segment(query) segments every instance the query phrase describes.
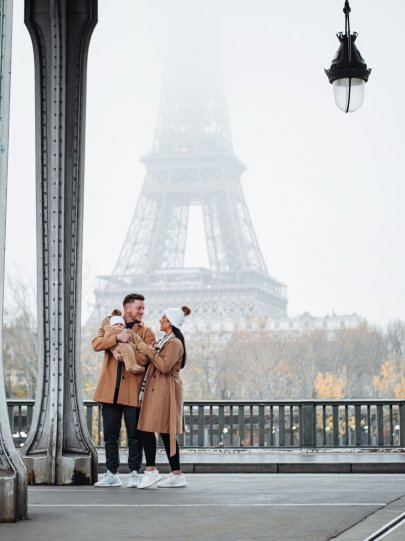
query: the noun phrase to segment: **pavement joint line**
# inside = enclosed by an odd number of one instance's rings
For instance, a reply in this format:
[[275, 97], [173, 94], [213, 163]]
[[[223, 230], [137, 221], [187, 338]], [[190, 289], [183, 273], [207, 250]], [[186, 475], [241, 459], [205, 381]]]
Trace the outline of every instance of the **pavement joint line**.
[[402, 513], [387, 523], [378, 530], [371, 535], [364, 539], [363, 541], [378, 541], [383, 538], [390, 534], [400, 526], [405, 523], [405, 513]]
[[316, 503], [253, 503], [249, 504], [245, 503], [235, 504], [211, 503], [205, 503], [187, 504], [183, 503], [173, 504], [156, 504], [152, 503], [138, 504], [114, 504], [110, 503], [106, 504], [30, 504], [29, 507], [44, 507], [48, 508], [75, 507], [97, 508], [112, 507], [116, 508], [120, 507], [124, 508], [141, 507], [165, 507], [226, 507], [241, 507], [245, 508], [252, 507], [346, 507], [350, 506], [365, 507], [385, 506], [385, 503], [378, 502], [336, 503], [338, 502], [328, 503], [322, 502]]

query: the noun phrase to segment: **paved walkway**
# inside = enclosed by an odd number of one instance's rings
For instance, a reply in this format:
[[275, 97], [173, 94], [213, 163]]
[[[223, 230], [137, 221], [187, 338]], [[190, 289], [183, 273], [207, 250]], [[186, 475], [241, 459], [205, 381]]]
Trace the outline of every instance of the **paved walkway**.
[[378, 541], [383, 538], [377, 532], [393, 521], [393, 529], [384, 537], [384, 541], [403, 541], [405, 537], [405, 476], [396, 474], [314, 474], [188, 474], [189, 487], [181, 489], [166, 489], [152, 488], [144, 490], [126, 489], [126, 475], [122, 475], [125, 484], [120, 488], [68, 487], [29, 487], [29, 520], [13, 524], [0, 524], [0, 539], [6, 541], [67, 541], [73, 539], [84, 541], [138, 540], [171, 541], [251, 541], [255, 540], [278, 541]]

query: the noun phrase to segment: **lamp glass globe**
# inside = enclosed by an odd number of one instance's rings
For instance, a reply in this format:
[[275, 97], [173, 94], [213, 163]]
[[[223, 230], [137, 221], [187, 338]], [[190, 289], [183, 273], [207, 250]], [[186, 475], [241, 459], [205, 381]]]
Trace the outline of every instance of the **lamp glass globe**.
[[334, 92], [335, 101], [338, 108], [345, 112], [353, 112], [358, 110], [363, 103], [365, 90], [365, 81], [358, 78], [344, 78], [335, 80], [332, 84]]

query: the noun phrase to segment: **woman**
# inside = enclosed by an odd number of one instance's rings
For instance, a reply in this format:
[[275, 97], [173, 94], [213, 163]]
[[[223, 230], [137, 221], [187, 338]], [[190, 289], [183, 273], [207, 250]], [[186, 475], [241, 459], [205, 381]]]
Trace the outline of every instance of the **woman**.
[[[168, 488], [183, 487], [187, 485], [186, 479], [180, 468], [179, 446], [175, 435], [183, 432], [183, 388], [179, 373], [186, 363], [186, 353], [183, 335], [180, 330], [186, 316], [192, 312], [188, 305], [180, 308], [168, 308], [163, 314], [160, 320], [160, 328], [165, 334], [153, 347], [145, 344], [140, 338], [136, 340], [136, 345], [139, 351], [147, 355], [151, 362], [147, 371], [141, 393], [141, 410], [138, 425], [144, 449], [146, 460], [146, 468], [143, 476], [137, 487], [141, 489], [149, 487], [157, 483], [159, 488]], [[162, 478], [155, 466], [156, 454], [156, 438], [155, 433], [160, 433], [164, 445], [171, 469], [170, 475], [163, 481], [159, 482]]]

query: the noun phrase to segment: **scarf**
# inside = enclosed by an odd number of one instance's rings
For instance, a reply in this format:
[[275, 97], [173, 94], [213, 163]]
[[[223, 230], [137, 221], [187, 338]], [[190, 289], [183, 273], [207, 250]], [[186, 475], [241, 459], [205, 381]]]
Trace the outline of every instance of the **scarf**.
[[[154, 346], [157, 353], [161, 353], [160, 352], [164, 346], [171, 338], [175, 336], [173, 332], [169, 334], [165, 334], [162, 338], [160, 338]], [[139, 397], [139, 400], [140, 406], [143, 399], [144, 394], [145, 390], [148, 373], [152, 363], [150, 364], [149, 364], [148, 368], [145, 374], [144, 380], [143, 380]]]

